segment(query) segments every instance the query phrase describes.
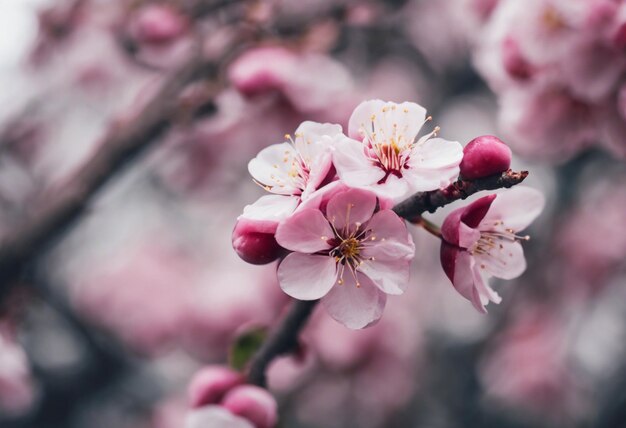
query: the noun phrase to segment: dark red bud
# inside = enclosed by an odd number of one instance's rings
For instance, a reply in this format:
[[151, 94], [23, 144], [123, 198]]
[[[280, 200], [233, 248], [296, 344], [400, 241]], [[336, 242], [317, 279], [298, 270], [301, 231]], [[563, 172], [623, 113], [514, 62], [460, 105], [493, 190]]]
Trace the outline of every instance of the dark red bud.
[[534, 72], [534, 68], [530, 62], [525, 58], [517, 41], [510, 37], [507, 37], [502, 44], [502, 59], [504, 68], [510, 76], [516, 79], [525, 80], [530, 78]]
[[510, 148], [503, 142], [495, 136], [487, 135], [477, 137], [468, 143], [464, 149], [464, 155], [460, 165], [460, 175], [466, 179], [476, 179], [504, 172], [510, 168], [512, 154]]
[[241, 259], [251, 264], [260, 265], [271, 263], [284, 255], [286, 250], [279, 245], [274, 237], [274, 233], [262, 232], [257, 228], [254, 227], [254, 223], [246, 220], [239, 220], [234, 229], [232, 237], [232, 241], [233, 247]]

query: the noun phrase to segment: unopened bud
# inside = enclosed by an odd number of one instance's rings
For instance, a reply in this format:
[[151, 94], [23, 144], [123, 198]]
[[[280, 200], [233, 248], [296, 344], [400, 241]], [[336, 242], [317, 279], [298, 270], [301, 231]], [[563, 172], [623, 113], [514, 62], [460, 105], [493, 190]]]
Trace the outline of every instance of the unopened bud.
[[462, 178], [471, 179], [475, 179], [484, 177], [507, 171], [510, 167], [512, 154], [510, 148], [503, 142], [495, 136], [487, 135], [477, 137], [468, 143], [464, 149], [464, 155], [460, 165], [460, 174]]
[[230, 390], [243, 383], [243, 378], [240, 374], [224, 366], [212, 365], [202, 369], [195, 374], [190, 383], [188, 390], [188, 394], [191, 408], [196, 408], [208, 405], [219, 403]]
[[530, 78], [534, 72], [533, 67], [527, 59], [525, 58], [517, 41], [510, 37], [505, 39], [502, 45], [502, 59], [504, 68], [510, 76], [516, 79], [524, 80]]
[[286, 251], [277, 242], [274, 236], [274, 233], [266, 231], [262, 224], [252, 220], [242, 218], [237, 221], [233, 232], [232, 241], [233, 247], [242, 260], [252, 264], [261, 265], [271, 263], [284, 255]]
[[231, 390], [226, 396], [222, 402], [222, 406], [234, 414], [244, 418], [251, 422], [257, 428], [273, 428], [277, 422], [277, 405], [273, 396], [267, 390], [251, 385], [242, 385]]
[[188, 24], [185, 18], [176, 11], [170, 7], [162, 5], [149, 5], [139, 10], [131, 23], [130, 32], [133, 37], [138, 42], [142, 43], [157, 44], [169, 43], [180, 36], [186, 31]]

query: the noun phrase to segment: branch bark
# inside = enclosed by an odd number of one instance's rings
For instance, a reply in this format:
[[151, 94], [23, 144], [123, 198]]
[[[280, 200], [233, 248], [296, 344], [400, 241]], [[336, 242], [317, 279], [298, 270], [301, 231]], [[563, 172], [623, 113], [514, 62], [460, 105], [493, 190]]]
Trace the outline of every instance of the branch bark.
[[287, 354], [296, 350], [299, 345], [298, 338], [301, 331], [304, 327], [319, 300], [309, 301], [294, 300], [287, 314], [263, 344], [252, 360], [248, 372], [248, 379], [249, 383], [262, 387], [266, 387], [267, 382], [266, 375], [267, 368], [273, 359], [278, 356]]
[[425, 212], [434, 212], [439, 208], [461, 199], [465, 199], [471, 195], [480, 191], [487, 190], [493, 190], [503, 188], [509, 188], [522, 182], [528, 175], [528, 171], [516, 172], [509, 170], [504, 173], [474, 180], [467, 180], [461, 179], [444, 189], [426, 192], [417, 193], [404, 201], [396, 205], [393, 209], [399, 216], [411, 221], [413, 221]]
[[[216, 76], [224, 59], [208, 60], [198, 52], [193, 54], [184, 64], [165, 81], [158, 92], [138, 113], [133, 120], [114, 126], [107, 136], [101, 141], [95, 153], [76, 173], [60, 186], [46, 191], [46, 197], [39, 206], [32, 208], [32, 215], [27, 217], [10, 232], [0, 240], [0, 297], [6, 290], [9, 282], [19, 275], [25, 264], [43, 252], [46, 248], [84, 213], [96, 193], [131, 160], [141, 153], [170, 129], [174, 122], [180, 107], [179, 97], [184, 88], [190, 83], [200, 78]], [[230, 49], [225, 49], [225, 56], [231, 55]]]

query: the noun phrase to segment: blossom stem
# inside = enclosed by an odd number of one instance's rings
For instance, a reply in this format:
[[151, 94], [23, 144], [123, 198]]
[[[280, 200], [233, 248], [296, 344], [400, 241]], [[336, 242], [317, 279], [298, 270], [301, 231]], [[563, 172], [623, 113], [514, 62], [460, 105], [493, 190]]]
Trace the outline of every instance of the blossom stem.
[[434, 212], [439, 208], [461, 199], [465, 199], [471, 195], [480, 191], [487, 190], [493, 190], [501, 188], [509, 188], [522, 182], [528, 175], [528, 171], [515, 172], [510, 169], [503, 173], [473, 180], [460, 179], [444, 189], [426, 192], [419, 192], [398, 204], [393, 209], [398, 215], [410, 221], [425, 212]]
[[442, 240], [442, 236], [440, 227], [428, 220], [420, 216], [414, 223], [415, 224], [422, 227], [425, 230], [436, 237]]
[[272, 332], [252, 359], [249, 368], [247, 376], [249, 383], [262, 387], [266, 387], [267, 381], [266, 374], [267, 368], [272, 361], [279, 356], [291, 353], [297, 349], [299, 345], [298, 336], [306, 324], [319, 300], [308, 301], [294, 300], [287, 314], [273, 332]]

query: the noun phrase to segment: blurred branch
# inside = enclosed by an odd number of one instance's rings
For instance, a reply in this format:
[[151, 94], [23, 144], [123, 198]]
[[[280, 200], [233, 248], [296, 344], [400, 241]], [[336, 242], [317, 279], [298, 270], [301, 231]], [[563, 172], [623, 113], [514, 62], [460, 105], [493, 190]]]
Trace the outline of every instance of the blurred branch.
[[273, 331], [257, 353], [252, 359], [248, 373], [248, 381], [252, 384], [265, 387], [267, 382], [266, 375], [266, 371], [272, 360], [279, 356], [288, 354], [296, 351], [299, 345], [298, 338], [299, 334], [306, 324], [316, 305], [319, 300], [309, 301], [294, 300], [287, 314], [280, 323], [277, 328]]
[[502, 188], [509, 188], [522, 182], [528, 175], [528, 171], [516, 172], [509, 170], [504, 173], [474, 180], [468, 180], [460, 179], [444, 189], [426, 192], [417, 193], [404, 201], [396, 205], [393, 209], [399, 216], [412, 221], [425, 212], [434, 212], [439, 208], [461, 199], [465, 199], [471, 195], [480, 191], [487, 190], [494, 190]]
[[[151, 143], [161, 137], [175, 124], [175, 120], [180, 117], [180, 93], [193, 81], [208, 77], [215, 79], [222, 66], [233, 54], [235, 40], [231, 38], [221, 50], [218, 58], [207, 59], [199, 50], [191, 55], [189, 59], [167, 78], [158, 91], [133, 118], [111, 126], [111, 131], [101, 141], [92, 157], [71, 177], [62, 186], [46, 191], [48, 196], [39, 206], [32, 209], [33, 215], [26, 218], [0, 240], [0, 296], [8, 287], [8, 283], [18, 275], [26, 263], [32, 260], [43, 251], [84, 213], [96, 193], [132, 159], [149, 147]], [[199, 110], [206, 113], [206, 103], [196, 108], [191, 116], [195, 116]], [[220, 85], [212, 85], [212, 96], [219, 91]]]

